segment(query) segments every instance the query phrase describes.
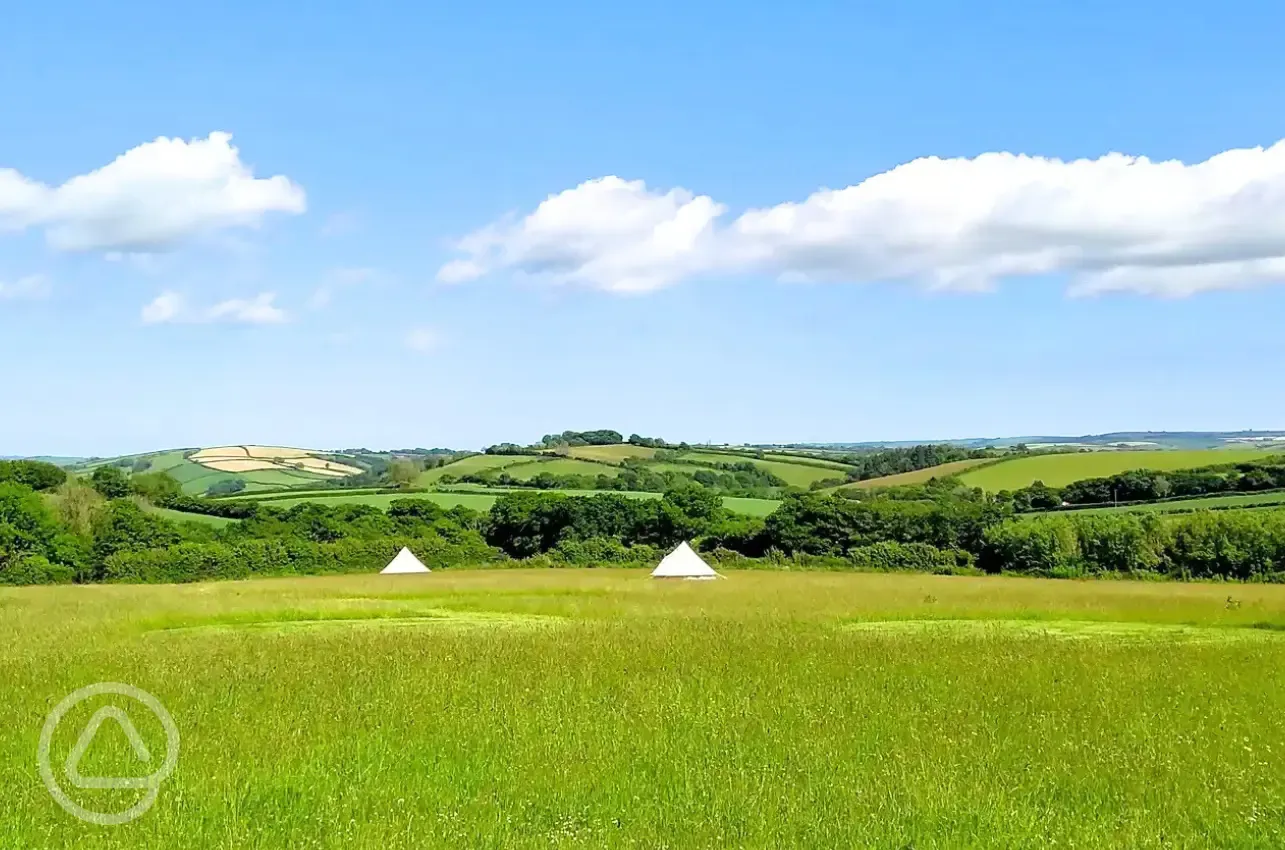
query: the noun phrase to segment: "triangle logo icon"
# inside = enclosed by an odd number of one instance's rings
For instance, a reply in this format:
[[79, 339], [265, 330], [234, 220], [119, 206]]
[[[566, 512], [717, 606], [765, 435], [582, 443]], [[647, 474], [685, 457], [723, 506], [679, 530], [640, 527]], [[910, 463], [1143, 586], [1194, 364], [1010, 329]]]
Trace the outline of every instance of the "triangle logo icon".
[[86, 789], [104, 789], [147, 788], [151, 777], [84, 777], [79, 770], [80, 763], [103, 724], [109, 719], [114, 720], [125, 735], [137, 759], [144, 764], [151, 762], [151, 754], [129, 717], [123, 710], [114, 706], [104, 706], [94, 714], [82, 732], [67, 759], [65, 769], [69, 782], [77, 788]]

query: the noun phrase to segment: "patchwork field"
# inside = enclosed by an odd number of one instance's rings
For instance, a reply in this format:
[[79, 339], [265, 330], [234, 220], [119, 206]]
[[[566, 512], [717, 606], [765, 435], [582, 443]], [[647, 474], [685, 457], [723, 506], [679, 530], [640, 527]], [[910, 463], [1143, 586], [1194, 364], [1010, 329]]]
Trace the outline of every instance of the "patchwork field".
[[[1, 778], [0, 846], [107, 848], [703, 848], [1280, 847], [1285, 836], [1285, 587], [733, 571], [723, 582], [663, 583], [623, 570], [503, 570], [171, 586], [84, 586], [0, 590]], [[178, 767], [150, 812], [128, 826], [105, 828], [74, 821], [52, 801], [32, 764], [46, 713], [68, 693], [98, 680], [126, 682], [153, 693], [172, 715], [182, 738]], [[122, 735], [86, 753], [87, 775], [132, 776], [144, 773]], [[53, 738], [52, 760], [61, 765], [96, 705], [88, 702], [67, 717]], [[124, 808], [141, 792], [77, 789], [78, 802]], [[139, 723], [154, 760], [165, 750], [158, 724]]]
[[197, 450], [183, 449], [104, 460], [73, 467], [73, 471], [90, 474], [94, 468], [110, 463], [142, 462], [141, 472], [165, 472], [180, 482], [187, 495], [201, 495], [212, 485], [235, 479], [244, 481], [246, 493], [298, 486], [329, 478], [341, 479], [361, 472], [361, 468], [314, 455], [309, 450], [251, 445], [206, 448]]
[[1108, 476], [1138, 469], [1167, 471], [1266, 458], [1270, 453], [1255, 449], [1225, 449], [1223, 450], [1082, 452], [1021, 457], [961, 474], [960, 478], [965, 484], [990, 491], [1013, 490], [1028, 486], [1038, 480], [1049, 486], [1060, 487], [1082, 479]]

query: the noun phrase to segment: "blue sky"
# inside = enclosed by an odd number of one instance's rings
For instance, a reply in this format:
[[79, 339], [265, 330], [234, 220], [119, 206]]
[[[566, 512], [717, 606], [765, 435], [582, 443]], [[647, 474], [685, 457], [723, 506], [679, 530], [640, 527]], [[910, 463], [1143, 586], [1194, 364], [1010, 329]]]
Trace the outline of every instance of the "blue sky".
[[[1285, 62], [1278, 51], [1285, 10], [1277, 3], [969, 4], [734, 3], [342, 4], [231, 3], [191, 6], [126, 3], [19, 4], [0, 31], [0, 454], [113, 454], [245, 441], [319, 447], [477, 446], [570, 428], [610, 427], [673, 439], [732, 441], [923, 439], [987, 435], [1284, 427], [1285, 146]], [[1116, 151], [1151, 163], [1099, 159]], [[986, 157], [999, 151], [1050, 159]]]

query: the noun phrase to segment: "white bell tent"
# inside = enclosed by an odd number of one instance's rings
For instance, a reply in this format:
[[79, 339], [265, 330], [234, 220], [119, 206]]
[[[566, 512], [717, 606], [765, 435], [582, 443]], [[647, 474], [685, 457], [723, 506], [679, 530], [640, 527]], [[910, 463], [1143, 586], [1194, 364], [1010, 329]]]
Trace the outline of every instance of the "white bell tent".
[[714, 579], [720, 576], [684, 541], [664, 558], [651, 574], [652, 578], [677, 578], [699, 580]]
[[407, 548], [403, 547], [386, 567], [382, 570], [380, 574], [396, 574], [427, 573], [431, 570], [426, 566]]

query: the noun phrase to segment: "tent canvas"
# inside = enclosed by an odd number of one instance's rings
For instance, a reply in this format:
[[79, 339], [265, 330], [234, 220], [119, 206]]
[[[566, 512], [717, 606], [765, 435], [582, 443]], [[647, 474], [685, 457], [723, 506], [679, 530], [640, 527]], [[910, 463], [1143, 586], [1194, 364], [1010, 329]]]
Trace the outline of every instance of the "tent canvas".
[[655, 578], [712, 579], [720, 576], [684, 541], [664, 558], [650, 575]]
[[382, 570], [380, 574], [393, 574], [426, 573], [430, 572], [429, 568], [424, 565], [408, 548], [403, 547], [386, 567]]

